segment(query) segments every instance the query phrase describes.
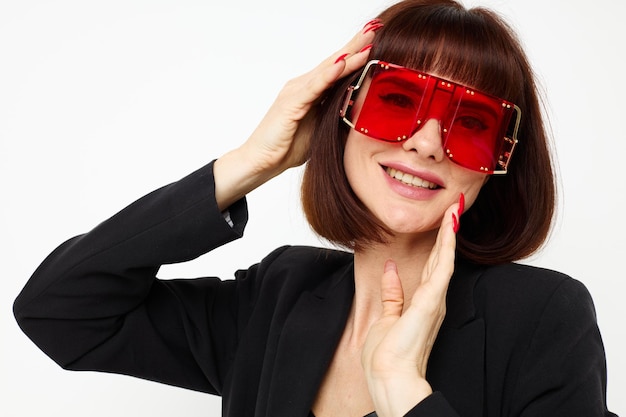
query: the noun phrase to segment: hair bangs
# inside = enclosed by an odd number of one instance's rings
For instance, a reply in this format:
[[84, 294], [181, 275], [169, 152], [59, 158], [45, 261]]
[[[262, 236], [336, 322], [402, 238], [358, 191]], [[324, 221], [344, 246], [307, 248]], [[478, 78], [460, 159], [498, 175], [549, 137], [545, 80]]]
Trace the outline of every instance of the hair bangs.
[[[420, 8], [421, 13], [408, 13], [404, 7], [391, 8], [379, 16], [385, 26], [378, 32], [370, 57], [437, 75], [468, 86], [489, 94], [515, 102], [520, 100], [520, 96], [523, 89], [520, 83], [524, 78], [518, 64], [511, 53], [511, 45], [517, 44], [511, 31], [503, 34], [503, 22], [489, 10], [478, 8], [467, 10], [457, 3], [424, 4], [412, 5], [412, 8]], [[398, 6], [406, 5], [401, 2]]]

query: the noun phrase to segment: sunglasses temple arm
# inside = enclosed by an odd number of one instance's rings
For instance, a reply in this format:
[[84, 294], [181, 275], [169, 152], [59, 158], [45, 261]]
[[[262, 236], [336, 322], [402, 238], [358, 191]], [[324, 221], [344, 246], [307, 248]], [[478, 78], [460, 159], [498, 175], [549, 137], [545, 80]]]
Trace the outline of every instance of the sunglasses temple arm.
[[518, 142], [517, 136], [521, 119], [521, 109], [517, 105], [513, 105], [515, 112], [515, 121], [513, 130], [509, 138], [506, 134], [503, 139], [505, 148], [503, 150], [498, 160], [498, 165], [503, 169], [499, 170], [494, 170], [493, 174], [506, 174], [508, 165], [512, 155]]

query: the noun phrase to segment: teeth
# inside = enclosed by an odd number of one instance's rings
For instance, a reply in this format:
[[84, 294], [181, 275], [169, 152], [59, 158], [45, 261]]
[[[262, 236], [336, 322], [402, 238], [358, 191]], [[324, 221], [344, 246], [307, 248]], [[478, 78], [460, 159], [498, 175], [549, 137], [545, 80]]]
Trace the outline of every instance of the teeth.
[[396, 179], [408, 185], [413, 185], [411, 186], [433, 189], [437, 188], [437, 184], [422, 179], [413, 175], [396, 170], [397, 169], [387, 167], [386, 171], [391, 177]]

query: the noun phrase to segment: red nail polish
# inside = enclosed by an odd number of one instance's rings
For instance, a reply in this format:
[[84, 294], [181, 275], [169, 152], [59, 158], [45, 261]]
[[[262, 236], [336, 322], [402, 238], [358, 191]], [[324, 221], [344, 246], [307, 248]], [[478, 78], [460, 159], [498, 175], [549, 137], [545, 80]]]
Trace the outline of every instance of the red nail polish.
[[465, 198], [464, 193], [461, 193], [459, 199], [459, 207], [458, 211], [459, 219], [462, 214], [463, 214], [465, 206]]
[[458, 233], [459, 227], [459, 222], [456, 215], [453, 213], [452, 212], [453, 226], [453, 230], [455, 234]]
[[363, 34], [365, 34], [369, 32], [370, 31], [376, 31], [383, 27], [384, 25], [381, 23], [377, 23], [368, 27], [368, 28], [364, 30]]
[[348, 55], [348, 53], [346, 53], [341, 55], [336, 59], [335, 64], [345, 59]]
[[372, 48], [373, 45], [371, 44], [369, 44], [367, 45], [360, 50], [359, 53], [362, 52], [364, 52]]
[[375, 18], [367, 22], [363, 27], [363, 29], [367, 28], [367, 27], [376, 23], [380, 22], [380, 19], [376, 18]]

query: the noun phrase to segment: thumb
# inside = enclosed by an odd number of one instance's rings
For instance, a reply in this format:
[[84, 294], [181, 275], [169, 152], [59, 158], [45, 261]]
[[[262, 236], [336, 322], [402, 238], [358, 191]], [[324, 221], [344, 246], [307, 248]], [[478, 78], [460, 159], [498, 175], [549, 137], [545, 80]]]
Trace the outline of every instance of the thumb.
[[384, 267], [384, 271], [381, 282], [381, 299], [383, 307], [383, 317], [392, 316], [401, 316], [403, 310], [404, 300], [404, 296], [401, 282], [399, 277], [396, 263], [392, 260], [387, 260]]

